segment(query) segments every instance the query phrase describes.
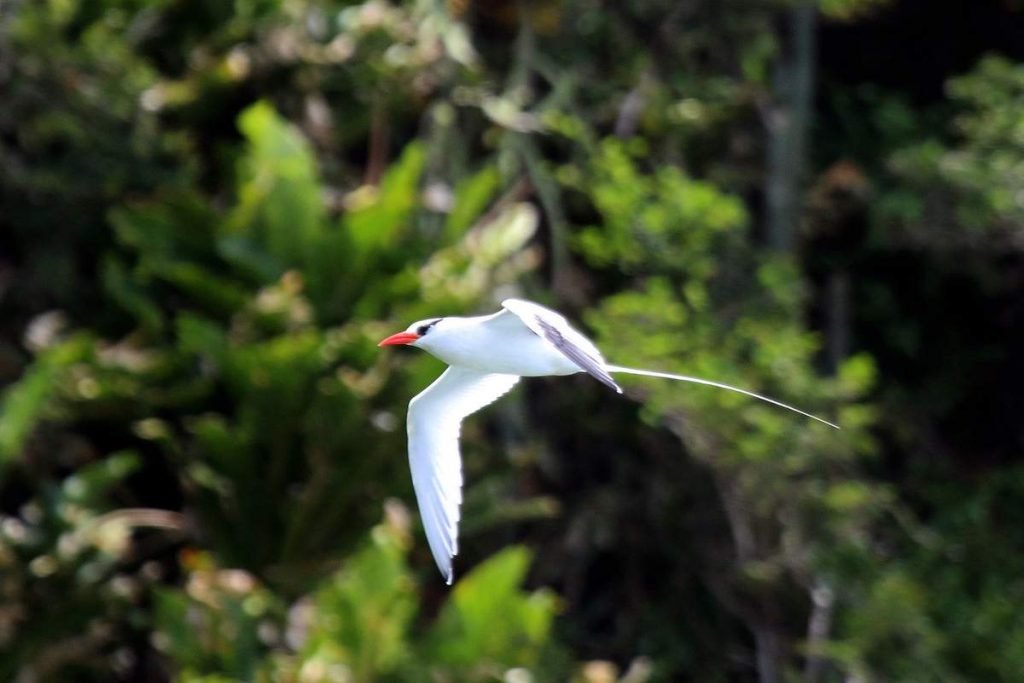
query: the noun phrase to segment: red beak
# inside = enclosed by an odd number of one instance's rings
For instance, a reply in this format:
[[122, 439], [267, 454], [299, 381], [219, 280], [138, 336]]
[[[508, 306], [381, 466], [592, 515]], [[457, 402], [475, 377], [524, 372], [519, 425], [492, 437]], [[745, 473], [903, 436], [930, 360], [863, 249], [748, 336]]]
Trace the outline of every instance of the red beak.
[[420, 335], [408, 332], [399, 332], [388, 337], [377, 344], [381, 347], [392, 345], [409, 344], [419, 339]]

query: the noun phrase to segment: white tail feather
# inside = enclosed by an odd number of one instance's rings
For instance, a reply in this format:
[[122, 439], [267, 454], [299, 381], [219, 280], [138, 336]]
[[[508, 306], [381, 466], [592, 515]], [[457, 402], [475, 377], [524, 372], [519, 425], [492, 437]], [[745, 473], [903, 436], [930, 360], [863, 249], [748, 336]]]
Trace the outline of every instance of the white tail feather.
[[611, 365], [605, 366], [609, 372], [629, 374], [683, 381], [710, 386], [737, 392], [758, 399], [797, 413], [820, 422], [838, 430], [839, 426], [816, 416], [771, 398], [743, 389], [722, 383], [689, 376]]

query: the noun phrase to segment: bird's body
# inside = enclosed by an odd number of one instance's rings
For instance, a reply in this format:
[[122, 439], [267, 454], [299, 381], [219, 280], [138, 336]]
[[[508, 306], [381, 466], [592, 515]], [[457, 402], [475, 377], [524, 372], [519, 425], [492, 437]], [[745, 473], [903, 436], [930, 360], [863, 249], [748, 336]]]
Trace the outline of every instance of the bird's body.
[[492, 315], [473, 317], [445, 317], [425, 336], [420, 346], [450, 366], [477, 370], [481, 372], [507, 374], [528, 377], [575, 374], [583, 370], [523, 324], [519, 317], [506, 310]]
[[525, 300], [507, 299], [498, 313], [475, 317], [449, 317], [420, 321], [380, 342], [380, 346], [402, 344], [420, 347], [451, 366], [433, 383], [410, 402], [407, 423], [410, 465], [416, 495], [428, 541], [438, 567], [448, 584], [453, 580], [452, 558], [456, 555], [462, 476], [458, 442], [461, 421], [511, 390], [521, 377], [560, 376], [586, 372], [615, 391], [623, 393], [611, 373], [623, 373], [664, 378], [712, 386], [742, 393], [815, 419], [838, 429], [834, 424], [767, 397], [711, 380], [607, 364], [597, 347], [556, 312]]

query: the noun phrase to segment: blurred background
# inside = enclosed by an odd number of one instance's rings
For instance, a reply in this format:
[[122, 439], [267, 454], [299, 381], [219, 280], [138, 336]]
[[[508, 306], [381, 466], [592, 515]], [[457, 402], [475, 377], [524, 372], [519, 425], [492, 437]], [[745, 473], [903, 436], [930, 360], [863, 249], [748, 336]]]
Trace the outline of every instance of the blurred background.
[[[0, 681], [437, 681], [759, 681], [1019, 681], [1024, 673], [1024, 363], [1024, 3], [1019, 0], [561, 0], [234, 0], [0, 0]], [[422, 352], [377, 349], [378, 340], [425, 316], [490, 313], [510, 294], [548, 304], [579, 323], [615, 363], [704, 376], [766, 393], [841, 423], [841, 432], [724, 391], [630, 377], [621, 398], [587, 377], [531, 380], [463, 425], [467, 486], [455, 587], [445, 587], [433, 565], [415, 509], [405, 451], [405, 406], [444, 366]]]

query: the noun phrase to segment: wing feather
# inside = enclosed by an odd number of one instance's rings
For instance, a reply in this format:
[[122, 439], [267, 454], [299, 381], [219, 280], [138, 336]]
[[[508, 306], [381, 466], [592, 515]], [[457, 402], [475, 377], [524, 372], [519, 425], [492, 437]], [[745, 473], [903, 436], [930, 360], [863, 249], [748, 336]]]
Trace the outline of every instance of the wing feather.
[[458, 552], [457, 536], [463, 483], [458, 441], [462, 419], [493, 402], [509, 391], [519, 380], [518, 375], [488, 374], [457, 367], [450, 367], [433, 383], [410, 402], [407, 422], [410, 464], [415, 492], [425, 532], [435, 561], [447, 583], [451, 583], [453, 578], [452, 559]]
[[580, 368], [617, 392], [622, 394], [622, 390], [609, 373], [602, 355], [595, 345], [582, 334], [575, 330], [562, 315], [537, 304], [519, 299], [507, 299], [502, 302], [503, 308], [517, 316], [526, 327], [545, 340]]

